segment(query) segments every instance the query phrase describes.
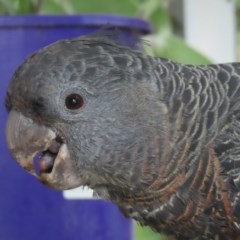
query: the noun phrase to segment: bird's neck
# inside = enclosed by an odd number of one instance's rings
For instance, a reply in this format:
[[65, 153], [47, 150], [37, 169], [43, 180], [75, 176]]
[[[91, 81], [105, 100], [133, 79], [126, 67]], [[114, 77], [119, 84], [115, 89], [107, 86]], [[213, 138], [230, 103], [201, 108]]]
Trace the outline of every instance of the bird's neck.
[[[144, 225], [149, 225], [156, 230], [167, 234], [171, 234], [182, 231], [182, 229], [188, 229], [189, 233], [189, 237], [196, 236], [196, 232], [203, 233], [211, 225], [211, 221], [215, 221], [218, 216], [220, 208], [224, 208], [222, 201], [217, 201], [217, 196], [220, 191], [218, 190], [223, 186], [217, 186], [216, 182], [220, 184], [219, 179], [220, 170], [218, 162], [215, 158], [214, 153], [212, 148], [209, 149], [193, 167], [190, 171], [185, 171], [177, 172], [174, 177], [164, 180], [158, 179], [145, 189], [139, 190], [120, 189], [116, 190], [109, 189], [108, 192], [111, 201], [115, 202], [126, 216], [133, 218]], [[229, 225], [227, 219], [222, 219], [225, 225]]]

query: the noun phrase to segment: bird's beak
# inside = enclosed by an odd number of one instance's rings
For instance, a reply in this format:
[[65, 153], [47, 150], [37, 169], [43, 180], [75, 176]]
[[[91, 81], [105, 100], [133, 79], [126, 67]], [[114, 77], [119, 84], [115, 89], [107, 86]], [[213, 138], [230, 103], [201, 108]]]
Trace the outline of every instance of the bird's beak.
[[[36, 177], [37, 179], [50, 187], [57, 189], [69, 189], [81, 185], [81, 179], [75, 175], [76, 168], [73, 161], [71, 161], [70, 155], [66, 144], [62, 142], [59, 142], [57, 134], [49, 128], [39, 124], [28, 118], [19, 112], [12, 110], [9, 115], [6, 127], [6, 138], [9, 151], [12, 156], [21, 167]], [[38, 166], [38, 170], [34, 163], [35, 159], [36, 160]]]

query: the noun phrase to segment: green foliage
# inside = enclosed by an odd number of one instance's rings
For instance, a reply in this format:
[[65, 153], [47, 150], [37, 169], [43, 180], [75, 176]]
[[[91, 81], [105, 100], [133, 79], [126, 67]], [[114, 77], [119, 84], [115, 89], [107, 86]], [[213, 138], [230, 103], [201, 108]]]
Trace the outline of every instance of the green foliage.
[[207, 64], [211, 62], [201, 54], [186, 44], [183, 39], [174, 34], [172, 20], [168, 13], [169, 0], [133, 0], [138, 8], [138, 12], [143, 18], [147, 19], [152, 23], [153, 27], [153, 34], [146, 38], [151, 45], [150, 47], [146, 45], [144, 50], [150, 55], [163, 57], [178, 61], [183, 63], [190, 64]]
[[[41, 14], [42, 13], [76, 13], [107, 13], [123, 15], [128, 16], [135, 16], [136, 14], [136, 9], [134, 5], [131, 0], [120, 0], [122, 1], [114, 0], [101, 0], [101, 5], [99, 0], [49, 0], [43, 2]], [[65, 5], [64, 7], [62, 6]]]
[[0, 14], [22, 14], [33, 13], [37, 13], [40, 11], [42, 0], [4, 0], [0, 0]]
[[146, 38], [151, 43], [151, 47], [146, 44], [144, 47], [145, 51], [146, 52], [150, 55], [155, 56], [160, 56], [160, 57], [172, 59], [179, 62], [187, 64], [207, 64], [211, 63], [211, 61], [203, 55], [192, 48], [188, 45], [180, 38], [173, 34], [169, 34], [169, 36], [163, 37], [163, 33], [157, 33]]
[[159, 233], [154, 232], [149, 228], [147, 227], [143, 227], [136, 223], [135, 226], [135, 240], [163, 240], [165, 239], [158, 234]]
[[[31, 13], [44, 14], [63, 14], [92, 13], [107, 13], [138, 17], [149, 20], [152, 24], [153, 28], [153, 34], [147, 38], [148, 42], [152, 45], [144, 48], [148, 54], [169, 58], [181, 62], [191, 64], [203, 64], [211, 62], [208, 59], [198, 52], [190, 47], [179, 37], [174, 34], [172, 24], [172, 20], [168, 13], [169, 0], [101, 0], [101, 4], [99, 4], [99, 0], [0, 0], [0, 14], [27, 14]], [[240, 0], [236, 0], [240, 5]]]

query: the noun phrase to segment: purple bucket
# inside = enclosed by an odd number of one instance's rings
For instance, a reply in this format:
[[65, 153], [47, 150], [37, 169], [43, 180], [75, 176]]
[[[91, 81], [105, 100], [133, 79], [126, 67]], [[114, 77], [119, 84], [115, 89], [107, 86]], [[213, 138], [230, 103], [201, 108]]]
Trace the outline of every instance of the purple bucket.
[[89, 33], [95, 31], [104, 26], [110, 26], [119, 30], [118, 40], [127, 45], [134, 46], [139, 39], [138, 37], [150, 32], [150, 25], [145, 21], [140, 19], [110, 15], [93, 15], [37, 16], [33, 15], [19, 16], [0, 16], [0, 71], [1, 75], [0, 100], [0, 175], [0, 239], [11, 240], [33, 239], [38, 240], [42, 239], [75, 240], [128, 240], [132, 239], [132, 228], [131, 221], [124, 218], [115, 205], [99, 200], [66, 200], [61, 191], [54, 191], [43, 186], [31, 176], [23, 171], [11, 158], [7, 150], [5, 140], [5, 127], [7, 115], [4, 105], [5, 96], [8, 83], [17, 66], [33, 51], [60, 39], [69, 38]]

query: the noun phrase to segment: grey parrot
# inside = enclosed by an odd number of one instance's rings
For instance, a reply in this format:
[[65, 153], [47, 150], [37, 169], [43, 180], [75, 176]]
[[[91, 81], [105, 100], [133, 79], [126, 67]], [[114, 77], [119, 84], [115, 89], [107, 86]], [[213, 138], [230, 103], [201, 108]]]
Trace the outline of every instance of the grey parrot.
[[155, 58], [125, 46], [105, 36], [94, 36], [90, 35], [56, 42], [37, 51], [30, 56], [19, 66], [11, 80], [6, 95], [6, 107], [9, 113], [6, 128], [6, 138], [9, 151], [18, 164], [44, 184], [55, 189], [69, 189], [81, 186], [87, 186], [93, 189], [98, 196], [116, 204], [125, 216], [135, 219], [143, 225], [147, 225], [160, 233], [173, 236], [177, 239], [211, 240], [240, 239], [240, 63], [208, 65], [186, 65], [162, 58]]

